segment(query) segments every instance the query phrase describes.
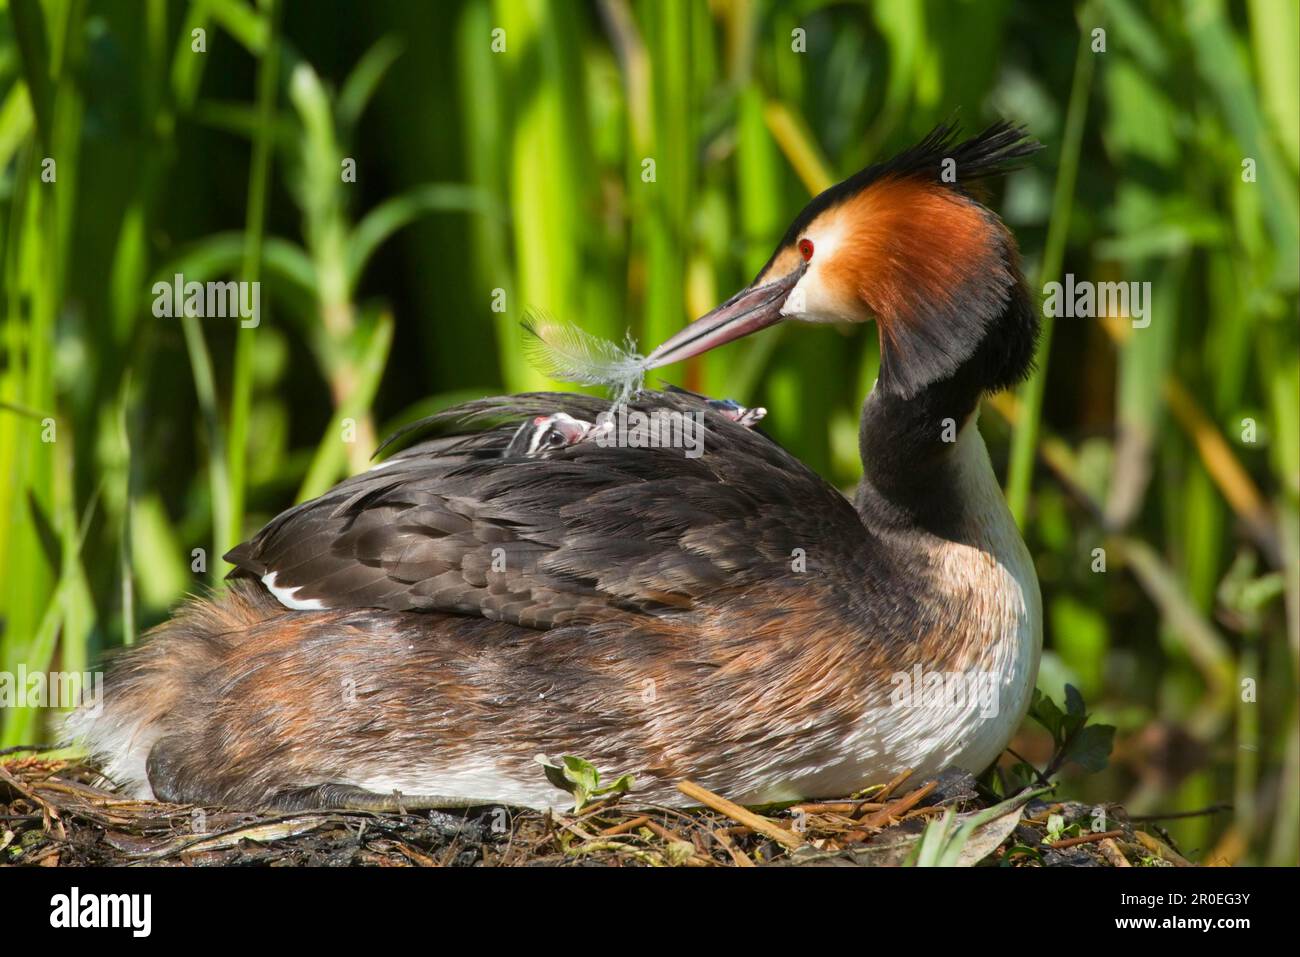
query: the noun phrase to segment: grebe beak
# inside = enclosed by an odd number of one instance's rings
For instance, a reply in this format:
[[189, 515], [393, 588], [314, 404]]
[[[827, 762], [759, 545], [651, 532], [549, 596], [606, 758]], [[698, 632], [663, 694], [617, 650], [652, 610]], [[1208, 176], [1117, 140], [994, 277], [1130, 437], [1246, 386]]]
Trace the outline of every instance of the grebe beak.
[[755, 284], [747, 287], [660, 345], [647, 357], [645, 368], [652, 369], [687, 359], [772, 325], [783, 318], [781, 311], [791, 291], [805, 273], [808, 263], [802, 262], [786, 276], [762, 285]]

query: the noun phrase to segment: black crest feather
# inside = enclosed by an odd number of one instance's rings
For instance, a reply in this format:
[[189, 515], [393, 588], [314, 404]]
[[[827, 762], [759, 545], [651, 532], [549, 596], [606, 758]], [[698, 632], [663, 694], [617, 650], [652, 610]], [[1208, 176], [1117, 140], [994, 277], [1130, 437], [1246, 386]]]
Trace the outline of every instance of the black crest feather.
[[769, 264], [784, 248], [796, 242], [815, 219], [873, 187], [893, 181], [919, 182], [954, 192], [985, 222], [987, 241], [979, 251], [952, 247], [945, 233], [930, 234], [921, 241], [920, 220], [896, 223], [886, 245], [893, 260], [923, 255], [932, 259], [960, 255], [967, 269], [960, 285], [928, 291], [920, 277], [946, 271], [920, 264], [907, 290], [906, 314], [889, 316], [877, 314], [882, 330], [881, 386], [904, 398], [911, 398], [928, 385], [949, 378], [973, 360], [982, 369], [988, 390], [999, 389], [1017, 380], [1028, 370], [1037, 336], [1037, 319], [1022, 277], [1014, 237], [973, 192], [980, 182], [1012, 170], [1042, 148], [1021, 126], [1000, 121], [964, 140], [955, 123], [940, 124], [914, 145], [883, 162], [869, 166], [816, 196], [794, 220]]
[[[979, 134], [959, 142], [960, 128], [954, 121], [938, 125], [916, 144], [887, 160], [867, 167], [816, 196], [794, 220], [779, 245], [778, 250], [796, 241], [815, 218], [874, 183], [890, 177], [915, 177], [943, 184], [944, 160], [955, 160], [955, 182], [947, 185], [965, 192], [965, 187], [1018, 168], [1026, 159], [1042, 149], [1042, 145], [1032, 138], [1024, 127], [1004, 121], [995, 122]], [[770, 264], [770, 260], [758, 274], [764, 273]]]

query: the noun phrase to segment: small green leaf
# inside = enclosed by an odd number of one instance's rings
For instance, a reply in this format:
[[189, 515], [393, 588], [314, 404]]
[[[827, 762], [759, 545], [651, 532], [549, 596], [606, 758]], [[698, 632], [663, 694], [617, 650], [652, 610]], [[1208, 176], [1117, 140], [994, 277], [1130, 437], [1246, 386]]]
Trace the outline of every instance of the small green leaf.
[[563, 755], [558, 763], [544, 755], [540, 754], [533, 759], [542, 766], [549, 782], [574, 796], [574, 811], [580, 811], [592, 798], [613, 793], [624, 793], [632, 788], [634, 780], [632, 775], [623, 775], [608, 785], [600, 786], [600, 772], [590, 761], [571, 755]]
[[1068, 715], [1082, 717], [1086, 716], [1086, 709], [1083, 697], [1077, 688], [1072, 685], [1068, 684], [1065, 686], [1066, 712]]
[[602, 795], [616, 793], [626, 793], [634, 787], [634, 776], [630, 774], [624, 774], [610, 784], [593, 790], [593, 794]]
[[1059, 839], [1065, 829], [1065, 817], [1057, 812], [1048, 816], [1046, 834], [1044, 838], [1044, 843], [1053, 843]]
[[1058, 743], [1061, 739], [1061, 729], [1064, 716], [1060, 710], [1050, 698], [1045, 696], [1039, 696], [1036, 700], [1030, 716], [1048, 731]]
[[564, 763], [564, 775], [573, 785], [572, 792], [575, 797], [575, 810], [579, 809], [586, 803], [599, 787], [600, 776], [598, 771], [593, 764], [583, 759], [570, 755], [566, 755], [561, 758]]
[[573, 784], [565, 777], [564, 768], [560, 765], [556, 764], [545, 755], [539, 754], [533, 759], [542, 766], [547, 780], [554, 786], [569, 793], [573, 793]]
[[1067, 758], [1090, 772], [1099, 772], [1107, 767], [1112, 749], [1116, 727], [1108, 725], [1091, 725], [1080, 730], [1072, 739], [1065, 752]]

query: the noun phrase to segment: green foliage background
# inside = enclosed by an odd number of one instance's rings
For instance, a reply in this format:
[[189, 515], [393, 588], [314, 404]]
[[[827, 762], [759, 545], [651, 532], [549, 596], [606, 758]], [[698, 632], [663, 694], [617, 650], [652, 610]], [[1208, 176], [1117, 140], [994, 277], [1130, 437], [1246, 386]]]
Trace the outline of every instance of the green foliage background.
[[[1032, 283], [1063, 277], [1152, 283], [1153, 322], [1058, 320], [1027, 388], [989, 402], [982, 426], [1040, 570], [1047, 620], [1041, 687], [1059, 700], [1068, 681], [1120, 732], [1109, 770], [1067, 783], [1067, 793], [1153, 815], [1231, 803], [1232, 809], [1167, 824], [1195, 859], [1294, 864], [1300, 839], [1300, 739], [1297, 735], [1300, 437], [1297, 289], [1300, 266], [1300, 14], [1294, 0], [1097, 0], [1091, 3], [756, 0], [487, 0], [332, 2], [7, 0], [0, 32], [0, 670], [83, 669], [161, 620], [184, 594], [220, 581], [220, 554], [282, 509], [364, 466], [378, 436], [416, 415], [482, 394], [549, 386], [523, 360], [517, 320], [537, 306], [601, 335], [655, 344], [749, 280], [809, 194], [912, 141], [955, 111], [969, 130], [1000, 116], [1024, 122], [1048, 149], [1008, 181], [995, 202], [1019, 237]], [[778, 328], [667, 374], [676, 382], [771, 409], [771, 432], [843, 487], [857, 480], [856, 414], [878, 368], [874, 329]], [[152, 284], [181, 272], [188, 279], [262, 280], [262, 324], [242, 331], [233, 320], [154, 318]], [[46, 713], [14, 708], [0, 712], [0, 746], [42, 738]], [[1026, 726], [1015, 748], [1042, 761], [1045, 735]], [[342, 181], [343, 160], [356, 160], [356, 183]]]

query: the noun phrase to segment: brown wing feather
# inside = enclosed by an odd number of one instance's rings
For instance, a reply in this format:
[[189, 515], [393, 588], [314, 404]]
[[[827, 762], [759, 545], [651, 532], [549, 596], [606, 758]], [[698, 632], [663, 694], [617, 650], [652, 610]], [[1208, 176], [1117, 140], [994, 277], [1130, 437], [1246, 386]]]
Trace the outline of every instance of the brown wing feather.
[[823, 576], [851, 575], [864, 556], [867, 534], [846, 499], [762, 433], [738, 425], [686, 393], [647, 393], [631, 406], [638, 411], [666, 410], [703, 415], [702, 455], [689, 458], [681, 448], [604, 447], [588, 441], [536, 458], [504, 454], [519, 423], [529, 416], [560, 411], [591, 422], [609, 405], [599, 400], [571, 394], [539, 394], [482, 400], [432, 418], [423, 427], [442, 433], [337, 486], [325, 495], [285, 512], [226, 556], [239, 574], [268, 579], [309, 607], [356, 607], [455, 612], [539, 628], [635, 613], [667, 614], [689, 610], [707, 595], [788, 574], [795, 549], [817, 555]]

